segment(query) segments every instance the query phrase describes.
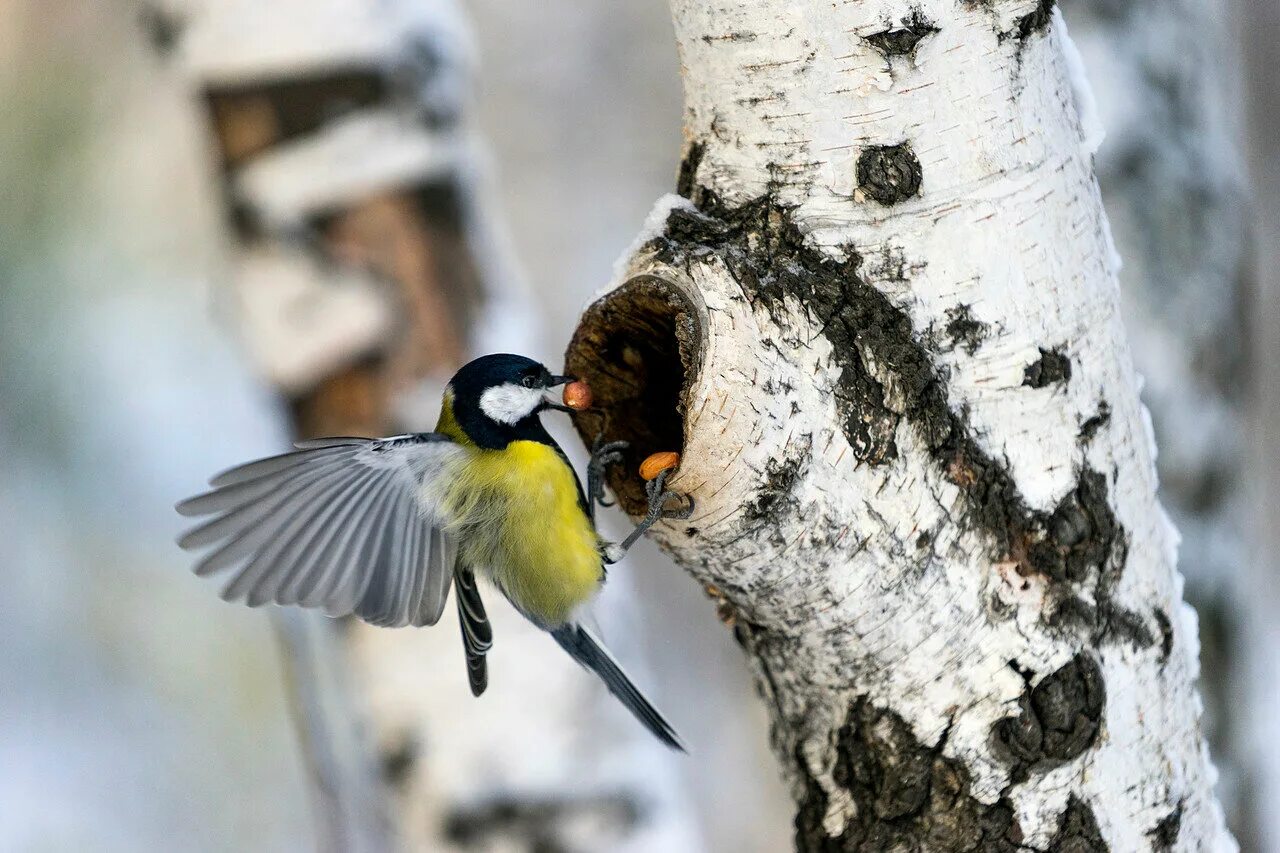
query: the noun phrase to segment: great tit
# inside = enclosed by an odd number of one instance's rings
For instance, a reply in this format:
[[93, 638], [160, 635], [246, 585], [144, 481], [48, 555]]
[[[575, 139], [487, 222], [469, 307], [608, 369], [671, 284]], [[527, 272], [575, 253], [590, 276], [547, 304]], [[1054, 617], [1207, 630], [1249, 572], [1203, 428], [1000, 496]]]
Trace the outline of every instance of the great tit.
[[194, 566], [198, 576], [235, 568], [221, 596], [254, 607], [269, 603], [321, 609], [331, 616], [354, 615], [371, 624], [390, 627], [434, 625], [440, 618], [453, 580], [471, 691], [479, 697], [487, 686], [486, 656], [494, 639], [475, 577], [484, 576], [530, 621], [547, 632], [580, 664], [597, 674], [613, 694], [665, 745], [684, 750], [678, 736], [595, 637], [574, 618], [605, 580], [605, 564], [614, 562], [659, 517], [687, 517], [693, 506], [666, 510], [665, 474], [648, 484], [649, 512], [636, 530], [618, 546], [604, 541], [594, 526], [594, 506], [603, 503], [604, 468], [621, 460], [622, 442], [595, 446], [589, 466], [587, 496], [565, 454], [543, 427], [539, 415], [546, 409], [563, 409], [547, 391], [570, 380], [521, 355], [499, 354], [480, 357], [460, 369], [446, 387], [436, 431], [376, 439], [345, 437], [299, 442], [296, 451], [244, 464], [213, 476], [210, 491], [177, 504], [183, 516], [214, 516], [178, 539], [184, 549], [216, 546]]

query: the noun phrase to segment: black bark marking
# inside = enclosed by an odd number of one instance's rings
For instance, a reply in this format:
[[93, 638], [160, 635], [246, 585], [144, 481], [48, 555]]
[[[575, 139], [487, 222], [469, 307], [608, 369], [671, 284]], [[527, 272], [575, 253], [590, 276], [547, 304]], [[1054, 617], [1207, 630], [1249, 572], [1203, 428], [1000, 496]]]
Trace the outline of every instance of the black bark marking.
[[[909, 318], [876, 289], [864, 283], [858, 273], [862, 258], [853, 253], [841, 262], [809, 249], [784, 212], [765, 199], [736, 208], [724, 208], [709, 194], [702, 193], [701, 205], [717, 214], [713, 216], [676, 209], [668, 219], [665, 238], [658, 238], [658, 258], [679, 266], [688, 260], [687, 252], [711, 248], [719, 252], [745, 291], [771, 308], [781, 309], [785, 296], [796, 297], [811, 312], [814, 323], [831, 342], [842, 367], [835, 395], [845, 403], [844, 433], [857, 459], [873, 466], [896, 458], [894, 434], [904, 415], [932, 433], [931, 445], [941, 444], [950, 433], [949, 413], [941, 389], [928, 390], [936, 384], [928, 352], [914, 340]], [[859, 352], [874, 353], [877, 362], [900, 374], [908, 412], [898, 411], [886, 403], [886, 390], [871, 374]]]
[[678, 174], [676, 191], [680, 195], [687, 198], [691, 198], [696, 182], [696, 174], [705, 152], [705, 144], [701, 142], [691, 142], [688, 147], [681, 161]]
[[754, 500], [743, 509], [743, 519], [750, 524], [776, 517], [781, 506], [792, 499], [791, 492], [802, 475], [808, 456], [808, 447], [805, 452], [779, 460], [771, 459], [767, 461], [761, 486]]
[[1158, 608], [1153, 612], [1161, 637], [1161, 663], [1167, 660], [1172, 651], [1174, 639], [1172, 623], [1169, 614]]
[[1099, 405], [1096, 413], [1081, 424], [1079, 431], [1080, 440], [1085, 443], [1092, 441], [1099, 430], [1109, 422], [1111, 413], [1109, 405], [1103, 400]]
[[1103, 569], [1115, 546], [1120, 527], [1109, 504], [1105, 476], [1091, 469], [1084, 469], [1079, 477], [1076, 489], [1064, 497], [1052, 513], [1046, 517], [1039, 513], [1038, 527], [1044, 527], [1045, 534], [1038, 542], [1028, 543], [1027, 561], [1032, 568], [1054, 580], [1080, 583], [1092, 579]]
[[973, 317], [971, 305], [961, 304], [946, 311], [947, 323], [945, 327], [945, 333], [955, 347], [960, 347], [970, 356], [974, 355], [986, 338], [989, 332], [988, 324], [977, 320]]
[[1184, 808], [1183, 802], [1180, 803], [1167, 815], [1147, 834], [1151, 841], [1154, 853], [1168, 853], [1173, 850], [1179, 836]]
[[757, 34], [750, 32], [737, 31], [718, 36], [707, 35], [701, 36], [701, 41], [707, 44], [712, 44], [716, 42], [728, 42], [732, 43], [745, 42], [754, 42], [757, 38]]
[[1052, 14], [1057, 0], [1040, 0], [1035, 10], [1018, 19], [1013, 30], [1004, 35], [1008, 38], [1023, 40], [1035, 33], [1042, 32], [1047, 29], [1052, 19]]
[[1107, 597], [1099, 608], [1102, 633], [1100, 639], [1104, 641], [1124, 641], [1139, 650], [1151, 647], [1156, 644], [1156, 638], [1141, 615], [1135, 611], [1118, 606]]
[[850, 794], [858, 810], [839, 836], [828, 836], [822, 824], [828, 805], [827, 793], [813, 778], [802, 755], [795, 757], [806, 785], [795, 820], [795, 844], [799, 853], [844, 853], [897, 850], [1013, 852], [1021, 849], [1022, 832], [1008, 798], [1002, 798], [992, 805], [981, 804], [969, 794], [972, 779], [962, 763], [942, 756], [946, 734], [932, 747], [920, 743], [902, 718], [860, 696], [854, 703], [837, 739], [833, 780]]
[[864, 40], [886, 57], [899, 56], [913, 56], [920, 41], [939, 30], [917, 10], [913, 10], [910, 17], [902, 20], [901, 26], [892, 28], [865, 36]]
[[[1051, 23], [1054, 8], [1056, 4], [1055, 0], [1040, 0], [1036, 8], [1031, 12], [1017, 19], [1012, 29], [1005, 31], [996, 30], [998, 42], [1014, 41], [1015, 45], [1013, 53], [1013, 66], [1016, 72], [1020, 72], [1023, 66], [1024, 53], [1030, 43], [1032, 35], [1045, 32]], [[1015, 91], [1021, 92], [1021, 84], [1015, 73]]]
[[1073, 794], [1069, 797], [1067, 806], [1061, 816], [1058, 829], [1048, 847], [1048, 853], [1108, 853], [1109, 847], [1101, 835], [1096, 818], [1091, 807]]
[[[1064, 497], [1050, 515], [1032, 514], [1047, 534], [1026, 551], [1026, 570], [1035, 571], [1056, 582], [1049, 592], [1055, 603], [1046, 621], [1052, 627], [1079, 632], [1096, 643], [1127, 642], [1139, 650], [1155, 646], [1156, 638], [1142, 615], [1113, 601], [1112, 593], [1127, 560], [1127, 535], [1110, 508], [1105, 476], [1086, 468], [1079, 476], [1076, 489]], [[1094, 604], [1089, 604], [1074, 593], [1077, 588], [1092, 588]]]
[[922, 183], [922, 167], [908, 142], [893, 145], [869, 147], [861, 152], [856, 167], [857, 186], [869, 198], [883, 205], [889, 206], [906, 200], [918, 194]]
[[1071, 362], [1063, 346], [1050, 349], [1039, 348], [1040, 356], [1034, 363], [1025, 367], [1023, 385], [1038, 389], [1054, 383], [1068, 383], [1071, 377]]
[[1011, 780], [1016, 783], [1024, 781], [1032, 771], [1047, 770], [1079, 757], [1095, 744], [1102, 721], [1105, 707], [1105, 687], [1100, 669], [1092, 657], [1082, 653], [1025, 692], [1019, 702], [1019, 714], [999, 720], [991, 728], [997, 751], [1010, 764]]

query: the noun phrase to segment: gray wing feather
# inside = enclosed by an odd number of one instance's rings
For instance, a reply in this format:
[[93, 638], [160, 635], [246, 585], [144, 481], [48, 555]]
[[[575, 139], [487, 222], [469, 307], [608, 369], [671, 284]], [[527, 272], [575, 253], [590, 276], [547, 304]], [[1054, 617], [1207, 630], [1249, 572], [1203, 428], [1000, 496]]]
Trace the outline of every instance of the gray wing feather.
[[[272, 553], [261, 552], [259, 556], [269, 565], [275, 565], [280, 581], [274, 600], [281, 604], [298, 604], [321, 582], [325, 565], [321, 557], [329, 552], [325, 549], [339, 530], [332, 522], [344, 504], [338, 499], [338, 490], [343, 488], [344, 484], [335, 484], [335, 489], [319, 491], [317, 499], [299, 507], [291, 530], [277, 538], [273, 544]], [[356, 483], [361, 472], [357, 470], [349, 473], [346, 485]]]
[[271, 597], [262, 597], [261, 592], [265, 586], [274, 585], [277, 589], [291, 579], [288, 567], [278, 562], [274, 553], [282, 540], [287, 543], [291, 529], [303, 525], [322, 512], [326, 502], [342, 507], [346, 498], [372, 479], [373, 472], [348, 472], [344, 474], [335, 474], [308, 492], [304, 498], [278, 510], [270, 519], [262, 523], [262, 533], [265, 543], [239, 571], [233, 580], [224, 588], [223, 597], [230, 601], [243, 599], [252, 607], [268, 602]]
[[363, 573], [379, 573], [384, 565], [377, 561], [379, 540], [387, 537], [397, 499], [396, 489], [388, 481], [377, 495], [370, 498], [369, 517], [361, 523], [362, 534], [353, 547], [352, 557], [345, 561], [336, 556], [324, 566], [317, 566], [312, 572], [308, 583], [302, 584], [294, 601], [305, 607], [327, 607], [331, 609], [350, 613], [362, 590], [349, 588], [358, 587]]
[[368, 442], [368, 438], [344, 436], [334, 436], [294, 441], [293, 445], [296, 449], [303, 450], [319, 449], [342, 446], [360, 446]]
[[233, 508], [213, 521], [189, 533], [179, 540], [179, 546], [188, 549], [223, 540], [221, 545], [202, 559], [195, 568], [195, 574], [203, 576], [235, 564], [264, 545], [270, 532], [265, 526], [276, 516], [282, 504], [293, 502], [301, 503], [309, 499], [313, 485], [317, 483], [325, 471], [321, 469], [284, 484], [269, 500], [261, 500]]
[[186, 514], [200, 516], [219, 511], [223, 514], [190, 530], [178, 540], [183, 548], [201, 547], [253, 529], [271, 514], [288, 498], [314, 483], [326, 473], [335, 470], [338, 462], [319, 463], [311, 469], [293, 474], [261, 489], [242, 489], [235, 485], [227, 491], [237, 490], [238, 494], [223, 496], [216, 492], [194, 498], [180, 505]]
[[353, 614], [376, 625], [395, 626], [435, 624], [443, 611], [455, 569], [457, 550], [440, 507], [423, 495], [422, 484], [446, 480], [464, 450], [441, 435], [428, 433], [381, 439], [337, 438], [300, 442], [296, 451], [230, 468], [211, 479], [212, 490], [177, 504], [182, 515], [211, 518], [181, 536], [178, 544], [187, 549], [212, 547], [195, 566], [200, 575], [235, 568], [222, 596], [256, 606], [270, 602], [320, 608], [335, 616]]
[[[426, 537], [427, 547], [424, 554], [428, 569], [423, 573], [419, 573], [414, 577], [411, 592], [406, 598], [404, 603], [407, 608], [407, 617], [411, 625], [415, 623], [413, 618], [421, 608], [424, 599], [428, 592], [429, 580], [438, 569], [439, 556], [433, 530], [428, 529]], [[415, 523], [411, 529], [417, 534], [423, 525]], [[423, 538], [418, 535], [418, 542]]]
[[442, 531], [436, 530], [432, 534], [435, 541], [430, 553], [434, 568], [426, 574], [426, 589], [420, 605], [414, 613], [413, 624], [417, 626], [434, 625], [439, 621], [445, 608], [450, 581], [457, 558], [457, 547], [453, 539]]
[[[380, 508], [380, 500], [393, 484], [390, 479], [370, 471], [368, 480], [362, 482], [358, 491], [345, 494], [338, 514], [333, 521], [334, 540], [323, 553], [320, 563], [313, 569], [314, 579], [310, 589], [301, 596], [300, 603], [307, 607], [329, 607], [337, 587], [348, 585], [362, 587], [370, 583], [386, 567], [358, 563], [362, 543], [374, 530], [376, 510]], [[399, 562], [404, 562], [405, 555], [401, 555]]]
[[[210, 478], [209, 485], [215, 488], [244, 482], [266, 475], [284, 471], [302, 464], [313, 464], [318, 457], [313, 450], [300, 450], [243, 464], [226, 470]], [[352, 452], [349, 445], [342, 445], [337, 447], [325, 448], [328, 452], [323, 455], [339, 455]]]
[[[320, 565], [301, 563], [290, 565], [267, 552], [280, 550], [275, 546], [282, 538], [287, 541], [288, 523], [300, 528], [317, 515], [321, 505], [313, 503], [305, 507], [300, 507], [272, 538], [271, 544], [258, 553], [245, 570], [246, 575], [253, 573], [256, 567], [256, 576], [245, 592], [245, 603], [255, 607], [270, 602], [283, 602], [285, 589], [299, 592], [298, 602], [307, 603], [306, 591], [323, 582]], [[378, 485], [377, 472], [365, 471], [341, 480], [334, 476], [334, 488], [329, 495], [322, 491], [320, 500], [331, 504], [341, 513], [330, 522], [335, 533], [355, 528], [351, 518]], [[228, 597], [235, 598], [229, 586]]]
[[[354, 608], [357, 615], [364, 620], [376, 625], [391, 625], [398, 624], [396, 608], [402, 597], [403, 577], [415, 575], [422, 564], [421, 556], [411, 546], [398, 558], [394, 554], [384, 561], [384, 556], [380, 551], [377, 565], [368, 573], [367, 582], [363, 587], [363, 592]], [[400, 528], [409, 523], [402, 512], [397, 515], [395, 527]]]

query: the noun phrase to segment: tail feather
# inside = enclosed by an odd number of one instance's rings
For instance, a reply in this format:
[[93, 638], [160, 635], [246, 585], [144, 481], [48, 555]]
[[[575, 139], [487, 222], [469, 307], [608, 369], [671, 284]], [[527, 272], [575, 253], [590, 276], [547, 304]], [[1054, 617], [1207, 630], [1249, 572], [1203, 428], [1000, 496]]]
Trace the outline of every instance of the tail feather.
[[472, 571], [461, 567], [455, 574], [455, 594], [466, 660], [469, 684], [473, 696], [479, 697], [486, 691], [488, 681], [486, 655], [493, 643], [493, 633]]
[[567, 624], [550, 632], [560, 646], [581, 665], [598, 675], [612, 694], [619, 699], [628, 710], [660, 740], [669, 747], [684, 752], [685, 748], [678, 735], [657, 709], [649, 702], [612, 657], [587, 630], [578, 625]]

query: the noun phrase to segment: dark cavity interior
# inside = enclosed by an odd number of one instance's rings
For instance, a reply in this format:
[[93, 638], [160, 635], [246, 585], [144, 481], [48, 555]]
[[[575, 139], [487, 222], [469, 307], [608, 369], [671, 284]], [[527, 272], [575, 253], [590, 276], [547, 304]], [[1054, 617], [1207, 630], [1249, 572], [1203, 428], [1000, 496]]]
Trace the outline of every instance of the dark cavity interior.
[[605, 442], [622, 440], [630, 443], [622, 463], [609, 471], [609, 484], [626, 511], [636, 516], [646, 509], [645, 486], [638, 473], [639, 464], [651, 454], [663, 451], [683, 452], [685, 380], [694, 349], [693, 315], [683, 297], [656, 279], [639, 278], [587, 309], [565, 356], [568, 373], [589, 383], [595, 400], [591, 409], [574, 415], [575, 426], [589, 448], [599, 435]]

